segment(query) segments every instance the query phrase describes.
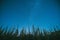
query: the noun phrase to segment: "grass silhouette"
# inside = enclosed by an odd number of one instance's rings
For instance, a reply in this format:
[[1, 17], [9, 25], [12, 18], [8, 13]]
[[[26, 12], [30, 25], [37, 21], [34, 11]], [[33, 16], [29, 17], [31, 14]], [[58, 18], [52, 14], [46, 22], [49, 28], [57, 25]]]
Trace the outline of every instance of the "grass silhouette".
[[42, 33], [39, 28], [35, 29], [33, 25], [32, 32], [30, 32], [30, 29], [28, 33], [27, 34], [25, 29], [22, 29], [19, 35], [18, 29], [15, 30], [13, 27], [12, 29], [8, 31], [8, 28], [5, 28], [4, 30], [3, 26], [0, 26], [0, 40], [60, 40], [60, 30], [57, 30], [55, 27], [53, 32], [51, 31], [49, 32], [45, 30], [44, 29]]

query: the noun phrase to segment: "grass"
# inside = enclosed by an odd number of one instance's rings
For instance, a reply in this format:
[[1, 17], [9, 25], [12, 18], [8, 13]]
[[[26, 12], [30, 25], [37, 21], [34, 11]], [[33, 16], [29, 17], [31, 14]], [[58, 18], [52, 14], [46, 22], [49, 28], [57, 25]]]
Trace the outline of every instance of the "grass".
[[14, 28], [13, 28], [8, 31], [8, 28], [3, 28], [3, 26], [0, 26], [0, 40], [60, 40], [60, 30], [55, 29], [57, 28], [52, 28], [54, 29], [53, 33], [52, 31], [49, 32], [45, 30], [42, 32], [41, 32], [39, 28], [35, 29], [33, 25], [32, 32], [30, 32], [30, 29], [28, 33], [27, 33], [25, 29], [22, 29], [19, 35], [18, 29], [15, 30]]

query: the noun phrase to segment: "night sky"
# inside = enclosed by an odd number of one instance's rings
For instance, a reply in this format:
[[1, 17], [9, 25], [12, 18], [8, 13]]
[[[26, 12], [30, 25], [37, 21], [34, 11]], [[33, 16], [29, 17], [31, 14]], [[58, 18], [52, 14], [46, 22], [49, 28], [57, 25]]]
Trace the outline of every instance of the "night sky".
[[41, 28], [46, 28], [47, 29], [55, 25], [60, 25], [60, 0], [0, 0], [0, 25], [5, 25], [5, 26], [9, 25], [7, 26], [15, 25], [19, 26], [19, 29], [25, 27], [26, 29], [29, 25], [30, 28], [32, 25], [36, 25], [34, 26], [37, 27], [39, 26]]

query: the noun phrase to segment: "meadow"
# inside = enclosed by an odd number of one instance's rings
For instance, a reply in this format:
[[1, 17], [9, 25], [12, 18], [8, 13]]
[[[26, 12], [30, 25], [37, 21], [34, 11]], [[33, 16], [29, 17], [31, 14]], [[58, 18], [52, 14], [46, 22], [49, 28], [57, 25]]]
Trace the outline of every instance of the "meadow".
[[15, 29], [13, 28], [8, 31], [8, 28], [3, 28], [3, 26], [0, 26], [0, 40], [60, 40], [60, 29], [57, 30], [56, 28], [53, 28], [54, 31], [49, 31], [49, 32], [45, 30], [44, 29], [42, 33], [42, 30], [41, 32], [39, 28], [35, 29], [33, 25], [32, 27], [32, 33], [29, 28], [28, 32], [25, 32], [27, 31], [23, 28], [20, 32], [20, 35], [18, 29], [19, 28]]

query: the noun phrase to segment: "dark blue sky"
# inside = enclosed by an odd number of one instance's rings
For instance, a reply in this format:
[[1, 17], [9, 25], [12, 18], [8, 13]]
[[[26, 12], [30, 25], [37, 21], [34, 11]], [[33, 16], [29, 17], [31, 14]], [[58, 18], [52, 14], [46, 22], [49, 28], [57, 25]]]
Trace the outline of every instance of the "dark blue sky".
[[30, 27], [34, 24], [36, 26], [41, 26], [39, 27], [44, 28], [48, 29], [51, 25], [51, 27], [55, 25], [60, 25], [60, 1], [58, 0], [1, 0], [0, 3], [0, 24], [12, 26], [10, 25], [18, 25], [20, 29], [21, 28], [24, 26], [26, 29], [28, 25]]

